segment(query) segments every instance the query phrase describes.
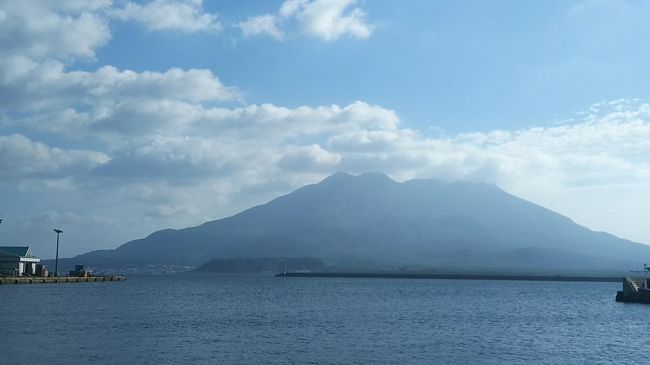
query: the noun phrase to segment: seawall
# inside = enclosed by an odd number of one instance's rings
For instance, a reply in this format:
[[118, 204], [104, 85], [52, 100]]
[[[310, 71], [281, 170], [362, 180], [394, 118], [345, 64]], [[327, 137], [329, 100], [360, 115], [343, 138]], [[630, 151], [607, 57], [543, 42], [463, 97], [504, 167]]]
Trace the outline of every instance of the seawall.
[[442, 279], [465, 280], [507, 280], [530, 281], [545, 281], [600, 282], [621, 282], [621, 277], [593, 276], [567, 276], [559, 275], [555, 276], [535, 275], [516, 275], [494, 274], [422, 274], [400, 273], [365, 273], [343, 272], [289, 272], [277, 274], [276, 277], [292, 277], [315, 278], [380, 278], [403, 279]]

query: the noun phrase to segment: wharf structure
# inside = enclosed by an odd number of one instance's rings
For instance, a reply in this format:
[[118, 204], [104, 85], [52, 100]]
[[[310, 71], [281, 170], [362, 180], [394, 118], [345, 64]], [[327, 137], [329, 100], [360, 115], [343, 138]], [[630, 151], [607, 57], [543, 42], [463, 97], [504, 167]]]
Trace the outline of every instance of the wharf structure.
[[33, 256], [30, 246], [0, 246], [0, 275], [11, 276], [37, 275], [40, 268], [40, 275], [42, 275], [43, 267], [40, 263], [40, 259], [34, 256]]
[[68, 276], [50, 276], [46, 267], [40, 263], [40, 259], [33, 255], [30, 246], [0, 246], [0, 285], [7, 284], [25, 284], [48, 283], [100, 282], [115, 281], [123, 281], [127, 278], [122, 275], [93, 275], [90, 270], [81, 265], [76, 265], [75, 270], [71, 271]]
[[643, 303], [650, 304], [650, 280], [647, 274], [650, 270], [650, 266], [645, 264], [642, 272], [643, 276], [642, 278], [633, 278], [627, 277], [623, 278], [623, 291], [617, 291], [616, 300], [618, 302], [624, 302]]
[[648, 278], [633, 278], [627, 277], [623, 279], [623, 291], [617, 291], [616, 300], [617, 302], [621, 302], [644, 303], [650, 304], [650, 289], [648, 289]]

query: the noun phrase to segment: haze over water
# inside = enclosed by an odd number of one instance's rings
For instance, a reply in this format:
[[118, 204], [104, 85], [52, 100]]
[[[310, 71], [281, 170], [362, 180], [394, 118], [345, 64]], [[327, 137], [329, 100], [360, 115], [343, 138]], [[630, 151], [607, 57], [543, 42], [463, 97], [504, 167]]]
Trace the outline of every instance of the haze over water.
[[646, 306], [613, 302], [619, 283], [594, 283], [373, 279], [303, 279], [260, 276], [189, 276], [133, 276], [127, 282], [44, 285], [9, 285], [0, 287], [3, 309], [0, 319], [3, 355], [0, 363], [136, 363], [176, 364], [181, 363], [317, 363], [322, 364], [387, 363], [637, 363], [642, 348], [647, 347]]

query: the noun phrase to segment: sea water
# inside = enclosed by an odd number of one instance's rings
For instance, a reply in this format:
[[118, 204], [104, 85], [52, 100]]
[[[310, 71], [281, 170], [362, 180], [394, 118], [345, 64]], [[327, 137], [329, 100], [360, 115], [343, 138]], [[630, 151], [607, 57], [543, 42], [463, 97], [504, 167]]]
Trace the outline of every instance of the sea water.
[[614, 297], [621, 284], [614, 283], [437, 280], [419, 279], [289, 278], [258, 276], [178, 275], [174, 276], [133, 276], [124, 282], [16, 285], [0, 285], [0, 364], [32, 363], [37, 364], [101, 363], [112, 364], [184, 364], [195, 363], [218, 364], [430, 364], [434, 363], [517, 364], [541, 363], [550, 364], [639, 363], [650, 362], [650, 305], [615, 303]]

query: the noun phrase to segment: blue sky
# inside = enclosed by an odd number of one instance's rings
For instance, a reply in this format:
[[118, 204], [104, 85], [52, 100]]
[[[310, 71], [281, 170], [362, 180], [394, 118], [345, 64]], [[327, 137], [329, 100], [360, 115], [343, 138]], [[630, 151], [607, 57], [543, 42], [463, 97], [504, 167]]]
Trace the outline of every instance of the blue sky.
[[83, 2], [63, 1], [0, 2], [0, 219], [0, 244], [30, 244], [43, 257], [53, 256], [51, 225], [65, 230], [63, 255], [74, 255], [94, 249], [110, 248], [166, 227], [179, 228], [226, 216], [337, 172], [381, 171], [400, 181], [412, 178], [484, 181], [559, 212], [592, 229], [608, 231], [625, 238], [650, 244], [650, 231], [642, 218], [650, 214], [650, 72], [650, 4], [639, 1], [382, 1], [360, 0], [216, 1], [186, 0], [121, 1], [99, 0]]
[[240, 29], [231, 26], [255, 14], [277, 13], [282, 1], [207, 2], [204, 11], [218, 14], [225, 27], [219, 34], [203, 33], [190, 37], [166, 32], [144, 32], [139, 24], [117, 24], [109, 45], [99, 50], [99, 59], [123, 69], [163, 71], [171, 67], [212, 69], [226, 84], [240, 87], [249, 103], [270, 103], [287, 106], [345, 104], [353, 100], [362, 100], [396, 110], [406, 126], [422, 129], [437, 127], [453, 133], [482, 130], [509, 129], [532, 125], [543, 125], [564, 119], [596, 102], [627, 98], [648, 98], [649, 73], [643, 71], [650, 54], [650, 49], [641, 45], [650, 35], [644, 11], [649, 7], [638, 2], [504, 1], [424, 1], [404, 3], [387, 1], [363, 1], [355, 4], [364, 10], [366, 23], [373, 28], [372, 35], [362, 40], [347, 35], [325, 43], [292, 32], [284, 41], [272, 41], [269, 36], [241, 37]]

